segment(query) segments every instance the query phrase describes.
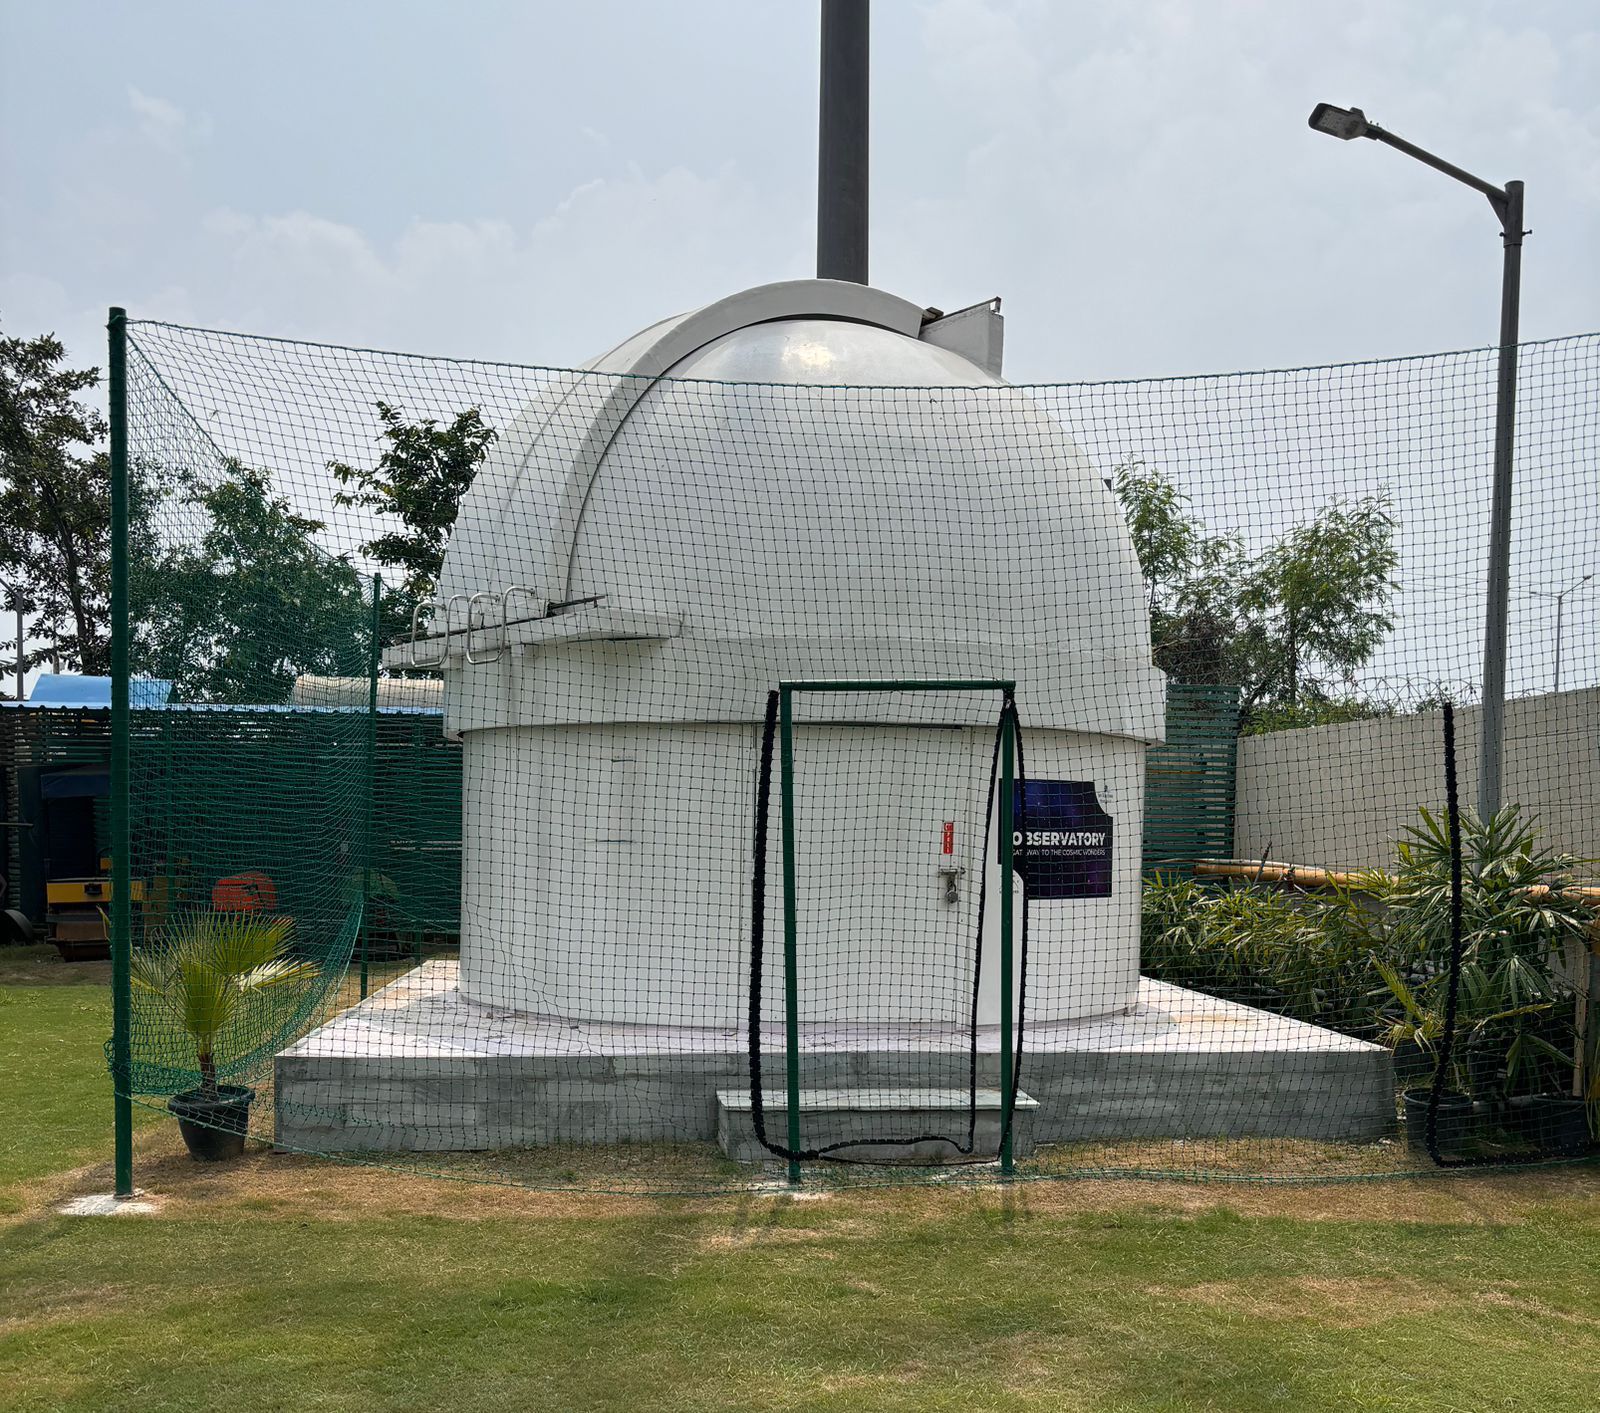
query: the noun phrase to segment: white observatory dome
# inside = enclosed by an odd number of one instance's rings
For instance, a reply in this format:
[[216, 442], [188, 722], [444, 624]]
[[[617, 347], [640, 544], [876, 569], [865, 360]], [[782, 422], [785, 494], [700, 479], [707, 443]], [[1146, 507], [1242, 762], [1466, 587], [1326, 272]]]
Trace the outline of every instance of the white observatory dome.
[[[1132, 1004], [1138, 985], [1138, 879], [1144, 748], [1162, 736], [1163, 679], [1152, 667], [1141, 573], [1112, 493], [1046, 407], [998, 378], [999, 315], [984, 306], [944, 320], [877, 290], [825, 280], [762, 286], [643, 331], [578, 375], [560, 375], [499, 439], [461, 507], [440, 584], [455, 633], [444, 640], [447, 724], [465, 743], [461, 989], [470, 1000], [583, 1020], [726, 1027], [743, 1023], [747, 1002], [755, 784], [765, 695], [782, 679], [1014, 677], [1030, 779], [1088, 782], [1115, 826], [1111, 894], [1031, 906], [1026, 1005], [1031, 1023], [1100, 1014]], [[797, 701], [797, 822], [803, 943], [814, 964], [836, 950], [853, 981], [816, 964], [802, 981], [803, 1018], [923, 1021], [905, 974], [950, 972], [952, 949], [972, 937], [997, 698], [954, 694], [850, 694]], [[827, 882], [848, 865], [832, 849], [871, 847], [871, 876], [841, 915]], [[973, 876], [952, 905], [939, 870], [954, 858]], [[981, 1010], [994, 1020], [997, 986], [985, 975]]]

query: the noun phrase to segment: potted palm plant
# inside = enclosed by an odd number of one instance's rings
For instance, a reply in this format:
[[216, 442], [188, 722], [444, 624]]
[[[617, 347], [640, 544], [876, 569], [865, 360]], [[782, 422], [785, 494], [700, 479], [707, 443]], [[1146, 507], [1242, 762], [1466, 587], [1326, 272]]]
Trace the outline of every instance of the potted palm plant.
[[132, 989], [162, 1017], [188, 1036], [193, 1046], [200, 1082], [197, 1087], [174, 1095], [168, 1103], [192, 1157], [203, 1162], [239, 1156], [243, 1150], [253, 1089], [219, 1082], [219, 1052], [249, 1029], [246, 1016], [255, 1003], [276, 993], [299, 991], [318, 974], [314, 963], [288, 955], [291, 919], [250, 913], [194, 913], [179, 918], [160, 941], [134, 954], [131, 967]]
[[[1462, 818], [1462, 946], [1450, 1071], [1440, 1108], [1440, 1143], [1444, 1147], [1446, 1112], [1451, 1118], [1453, 1147], [1464, 1141], [1472, 1110], [1550, 1151], [1565, 1151], [1588, 1140], [1584, 1101], [1561, 1093], [1562, 1078], [1573, 1073], [1577, 1052], [1575, 968], [1593, 913], [1572, 888], [1576, 858], [1546, 849], [1513, 804], [1484, 822], [1467, 812]], [[1382, 891], [1389, 910], [1390, 959], [1377, 964], [1387, 992], [1386, 1031], [1391, 1045], [1411, 1043], [1433, 1051], [1443, 1036], [1451, 957], [1450, 841], [1447, 825], [1425, 809], [1400, 848], [1399, 866]], [[1416, 1143], [1429, 1100], [1427, 1088], [1405, 1092], [1409, 1134]]]
[[[1413, 1052], [1430, 1057], [1429, 1072], [1436, 1068], [1438, 1057], [1436, 1047], [1444, 1032], [1443, 1012], [1432, 1003], [1438, 980], [1437, 974], [1429, 975], [1414, 983], [1407, 980], [1393, 963], [1373, 954], [1373, 965], [1384, 983], [1388, 1002], [1380, 1010], [1380, 1039], [1398, 1053]], [[1472, 1095], [1467, 1091], [1463, 1051], [1452, 1045], [1449, 1069], [1440, 1091], [1436, 1123], [1436, 1140], [1440, 1156], [1460, 1156], [1472, 1147], [1477, 1127]], [[1427, 1151], [1427, 1116], [1432, 1100], [1432, 1083], [1406, 1088], [1402, 1093], [1407, 1143], [1415, 1152]]]

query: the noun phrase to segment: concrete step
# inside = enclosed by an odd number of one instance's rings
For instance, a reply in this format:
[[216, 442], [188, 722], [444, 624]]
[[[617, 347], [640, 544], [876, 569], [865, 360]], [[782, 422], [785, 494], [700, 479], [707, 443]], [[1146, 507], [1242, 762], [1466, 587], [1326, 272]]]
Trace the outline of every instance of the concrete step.
[[[1002, 1092], [995, 1087], [976, 1090], [972, 1154], [962, 1153], [956, 1145], [965, 1143], [975, 1096], [967, 1088], [808, 1088], [801, 1091], [801, 1146], [805, 1151], [847, 1141], [853, 1145], [838, 1156], [858, 1161], [921, 1164], [970, 1161], [971, 1157], [997, 1156], [1001, 1129]], [[717, 1091], [717, 1135], [725, 1155], [742, 1162], [767, 1161], [775, 1156], [757, 1140], [753, 1122], [750, 1091], [746, 1089]], [[1013, 1112], [1012, 1145], [1015, 1158], [1032, 1154], [1037, 1101], [1019, 1091]], [[787, 1094], [769, 1089], [763, 1095], [764, 1122], [769, 1140], [782, 1144], [787, 1141]], [[923, 1135], [939, 1135], [917, 1143], [885, 1143], [885, 1138], [911, 1138]]]

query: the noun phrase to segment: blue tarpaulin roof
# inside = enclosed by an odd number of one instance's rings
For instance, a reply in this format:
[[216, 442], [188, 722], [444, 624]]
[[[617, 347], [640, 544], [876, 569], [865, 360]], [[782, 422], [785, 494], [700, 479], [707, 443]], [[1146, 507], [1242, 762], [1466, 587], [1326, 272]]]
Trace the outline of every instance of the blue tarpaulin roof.
[[[111, 706], [111, 677], [46, 673], [36, 679], [27, 702], [0, 698], [0, 709], [109, 710]], [[333, 706], [294, 704], [248, 704], [176, 703], [169, 700], [173, 684], [165, 680], [135, 677], [130, 681], [130, 705], [132, 709], [207, 712], [323, 714], [333, 712], [365, 714], [366, 705]], [[378, 715], [443, 715], [441, 706], [379, 706]]]
[[[87, 708], [110, 708], [112, 680], [109, 676], [43, 673], [36, 680], [29, 694], [28, 705]], [[170, 696], [172, 683], [163, 680], [137, 677], [130, 680], [130, 705], [139, 709], [164, 705]]]

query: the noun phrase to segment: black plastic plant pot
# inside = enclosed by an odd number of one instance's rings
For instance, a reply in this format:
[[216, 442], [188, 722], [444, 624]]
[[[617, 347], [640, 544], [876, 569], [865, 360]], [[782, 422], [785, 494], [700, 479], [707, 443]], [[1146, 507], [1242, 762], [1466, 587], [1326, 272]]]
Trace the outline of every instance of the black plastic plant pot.
[[1538, 1145], [1540, 1117], [1544, 1095], [1515, 1095], [1507, 1099], [1504, 1108], [1503, 1126], [1509, 1135], [1515, 1139], [1533, 1145]]
[[1568, 1096], [1542, 1095], [1536, 1097], [1532, 1106], [1534, 1111], [1531, 1138], [1541, 1151], [1552, 1156], [1581, 1156], [1593, 1146], [1585, 1100]]
[[[1447, 1090], [1440, 1097], [1436, 1123], [1436, 1133], [1439, 1155], [1444, 1158], [1465, 1156], [1471, 1149], [1478, 1130], [1478, 1119], [1473, 1102], [1469, 1095]], [[1427, 1155], [1427, 1124], [1430, 1095], [1428, 1087], [1404, 1090], [1403, 1099], [1408, 1147], [1415, 1153]]]
[[1464, 1052], [1465, 1078], [1468, 1089], [1479, 1096], [1492, 1096], [1502, 1092], [1504, 1077], [1504, 1050], [1487, 1040], [1479, 1044], [1466, 1046]]
[[197, 1161], [223, 1161], [241, 1156], [245, 1148], [253, 1090], [243, 1086], [220, 1085], [215, 1095], [207, 1096], [202, 1090], [191, 1090], [174, 1095], [169, 1102], [169, 1111], [177, 1118], [181, 1135], [192, 1158]]
[[1402, 1085], [1409, 1086], [1419, 1081], [1430, 1081], [1435, 1067], [1436, 1058], [1433, 1052], [1418, 1045], [1413, 1041], [1403, 1041], [1394, 1048], [1392, 1056], [1394, 1079]]

